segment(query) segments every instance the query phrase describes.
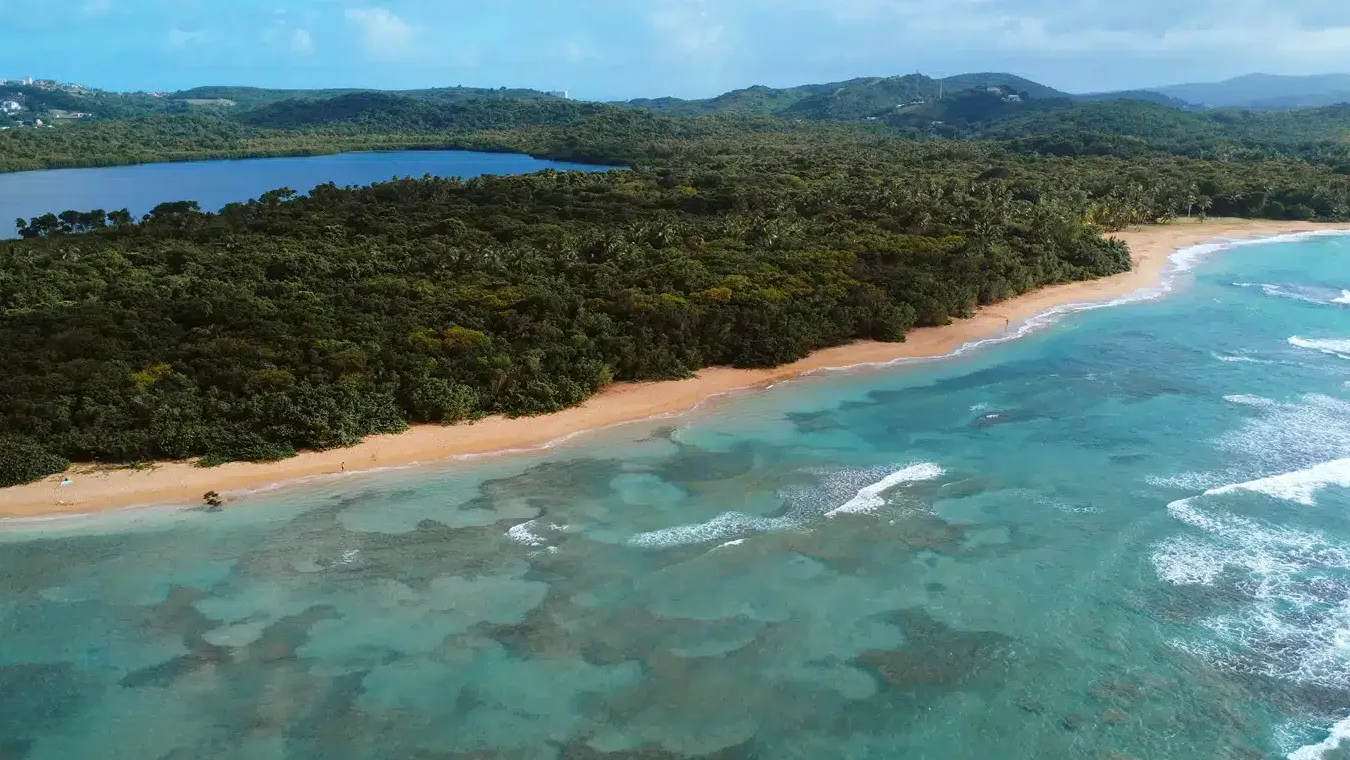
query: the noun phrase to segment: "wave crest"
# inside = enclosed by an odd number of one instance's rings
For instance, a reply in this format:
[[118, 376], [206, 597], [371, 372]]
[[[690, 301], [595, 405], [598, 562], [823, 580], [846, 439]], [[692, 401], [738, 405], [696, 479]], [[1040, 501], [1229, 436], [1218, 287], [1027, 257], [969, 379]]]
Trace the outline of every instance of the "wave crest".
[[891, 489], [906, 484], [937, 479], [945, 473], [944, 469], [932, 463], [920, 463], [903, 468], [894, 472], [877, 482], [866, 486], [859, 490], [855, 496], [846, 503], [827, 513], [829, 517], [845, 514], [866, 514], [874, 511], [885, 503], [882, 493]]
[[1311, 339], [1295, 336], [1288, 339], [1288, 343], [1296, 347], [1319, 351], [1325, 354], [1336, 356], [1340, 358], [1350, 359], [1350, 340], [1344, 339]]
[[1350, 718], [1346, 718], [1332, 727], [1329, 731], [1329, 737], [1320, 743], [1299, 748], [1287, 756], [1289, 760], [1322, 760], [1329, 757], [1331, 752], [1341, 749], [1343, 745], [1350, 744]]

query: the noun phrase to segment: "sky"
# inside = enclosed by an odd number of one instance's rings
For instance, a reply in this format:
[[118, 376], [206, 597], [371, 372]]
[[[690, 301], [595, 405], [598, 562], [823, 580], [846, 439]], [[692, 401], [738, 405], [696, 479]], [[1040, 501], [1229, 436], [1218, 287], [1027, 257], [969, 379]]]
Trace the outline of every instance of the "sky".
[[574, 97], [603, 100], [655, 96], [703, 97], [754, 84], [778, 86], [920, 72], [936, 76], [976, 71], [1008, 71], [1067, 91], [1088, 92], [1220, 79], [1247, 73], [1306, 74], [1350, 70], [1350, 0], [770, 0], [0, 0], [0, 77], [34, 76], [117, 90], [169, 91], [207, 84], [279, 87], [350, 87], [400, 89], [455, 85], [569, 90]]

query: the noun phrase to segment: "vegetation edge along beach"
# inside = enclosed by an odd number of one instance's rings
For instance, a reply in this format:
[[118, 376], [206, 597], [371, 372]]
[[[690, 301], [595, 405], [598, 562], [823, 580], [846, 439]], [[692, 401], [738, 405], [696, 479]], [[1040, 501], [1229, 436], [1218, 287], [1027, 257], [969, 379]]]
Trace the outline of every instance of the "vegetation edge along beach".
[[66, 474], [0, 490], [0, 518], [34, 518], [65, 514], [85, 514], [161, 504], [195, 505], [211, 490], [234, 496], [312, 478], [441, 461], [453, 457], [536, 449], [579, 433], [690, 410], [709, 399], [737, 390], [761, 387], [823, 369], [883, 363], [901, 359], [945, 356], [966, 343], [1005, 334], [1011, 326], [1064, 304], [1105, 302], [1159, 284], [1175, 251], [1207, 242], [1264, 238], [1311, 231], [1350, 230], [1350, 224], [1218, 219], [1202, 223], [1178, 223], [1131, 228], [1116, 235], [1132, 250], [1132, 270], [1101, 279], [1055, 285], [1012, 298], [947, 325], [915, 329], [904, 343], [857, 342], [814, 352], [807, 358], [777, 367], [756, 369], [708, 368], [687, 379], [610, 385], [580, 405], [540, 417], [494, 417], [454, 426], [416, 425], [402, 433], [371, 436], [353, 447], [307, 452], [276, 462], [233, 462], [205, 469], [190, 462], [162, 462], [143, 467], [75, 466]]
[[[103, 93], [89, 96], [91, 118], [53, 129], [23, 126], [0, 133], [0, 169], [159, 161], [190, 156], [333, 152], [383, 145], [472, 148], [628, 166], [620, 172], [555, 172], [464, 180], [428, 176], [352, 188], [323, 183], [302, 196], [285, 187], [214, 210], [171, 198], [138, 219], [125, 209], [67, 209], [16, 221], [19, 241], [0, 241], [0, 487], [40, 481], [78, 464], [167, 470], [154, 462], [194, 462], [216, 479], [223, 463], [284, 461], [302, 452], [337, 451], [407, 429], [485, 432], [485, 417], [533, 430], [600, 393], [612, 400], [651, 380], [698, 385], [727, 367], [787, 374], [821, 349], [903, 357], [932, 330], [980, 321], [979, 313], [1129, 271], [1130, 251], [1114, 234], [1133, 227], [1214, 216], [1329, 224], [1350, 221], [1350, 155], [1342, 140], [1350, 113], [1339, 107], [1247, 114], [1190, 110], [1124, 98], [1095, 103], [1050, 96], [1029, 82], [978, 76], [945, 83], [921, 77], [857, 80], [783, 109], [743, 109], [735, 92], [701, 105], [581, 103], [537, 94], [450, 90], [413, 94], [355, 92], [326, 97], [281, 93], [224, 110]], [[83, 476], [53, 497], [76, 510]], [[16, 90], [30, 112], [53, 94]]]

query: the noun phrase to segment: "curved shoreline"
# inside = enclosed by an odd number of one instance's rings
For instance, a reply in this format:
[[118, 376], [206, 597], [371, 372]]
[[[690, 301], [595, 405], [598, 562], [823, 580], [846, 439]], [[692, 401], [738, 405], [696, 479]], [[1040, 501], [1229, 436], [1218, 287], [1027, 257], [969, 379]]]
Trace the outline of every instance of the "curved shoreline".
[[914, 329], [903, 343], [862, 342], [818, 351], [799, 361], [771, 369], [708, 368], [685, 380], [614, 384], [579, 406], [541, 417], [513, 418], [495, 417], [460, 426], [416, 426], [400, 434], [372, 436], [351, 448], [303, 454], [275, 463], [232, 463], [214, 468], [200, 468], [185, 462], [162, 463], [146, 469], [120, 469], [77, 465], [67, 473], [75, 482], [62, 487], [61, 476], [0, 490], [0, 518], [33, 518], [86, 514], [162, 504], [199, 505], [207, 490], [235, 496], [321, 477], [444, 462], [452, 458], [539, 450], [588, 432], [644, 420], [688, 412], [709, 399], [742, 390], [763, 388], [784, 380], [813, 372], [948, 356], [969, 347], [1018, 337], [1041, 323], [1036, 319], [1108, 302], [1164, 284], [1173, 252], [1209, 242], [1222, 243], [1316, 231], [1350, 230], [1350, 224], [1230, 220], [1212, 220], [1203, 224], [1185, 223], [1134, 229], [1115, 234], [1131, 247], [1133, 270], [1104, 279], [1051, 286], [979, 310], [975, 316], [945, 326]]

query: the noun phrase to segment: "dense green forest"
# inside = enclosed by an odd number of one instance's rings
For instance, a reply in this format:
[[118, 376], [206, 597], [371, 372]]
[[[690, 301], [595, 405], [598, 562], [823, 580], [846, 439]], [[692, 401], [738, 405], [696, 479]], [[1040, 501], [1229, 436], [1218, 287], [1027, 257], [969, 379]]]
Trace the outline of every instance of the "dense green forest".
[[1005, 80], [857, 119], [870, 105], [846, 93], [809, 92], [783, 107], [793, 118], [748, 111], [683, 115], [544, 97], [419, 97], [363, 92], [261, 102], [237, 111], [193, 106], [189, 113], [158, 112], [68, 126], [0, 132], [0, 169], [401, 148], [506, 150], [630, 167], [603, 173], [556, 173], [472, 180], [410, 179], [361, 188], [322, 186], [303, 196], [284, 189], [214, 212], [184, 201], [163, 204], [140, 220], [118, 210], [69, 210], [17, 222], [20, 240], [0, 242], [0, 484], [25, 483], [80, 461], [127, 463], [196, 457], [205, 462], [275, 459], [305, 449], [341, 446], [414, 423], [453, 423], [490, 414], [535, 414], [572, 406], [612, 381], [681, 377], [708, 365], [767, 366], [855, 339], [902, 340], [907, 330], [971, 314], [974, 308], [1049, 284], [1108, 275], [1129, 268], [1128, 251], [1104, 235], [1129, 225], [1202, 215], [1350, 220], [1347, 106], [1285, 113], [1192, 112], [1141, 101], [1082, 101], [1018, 95]]

